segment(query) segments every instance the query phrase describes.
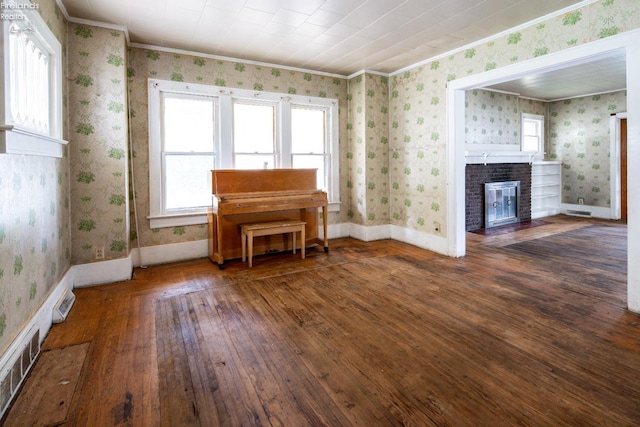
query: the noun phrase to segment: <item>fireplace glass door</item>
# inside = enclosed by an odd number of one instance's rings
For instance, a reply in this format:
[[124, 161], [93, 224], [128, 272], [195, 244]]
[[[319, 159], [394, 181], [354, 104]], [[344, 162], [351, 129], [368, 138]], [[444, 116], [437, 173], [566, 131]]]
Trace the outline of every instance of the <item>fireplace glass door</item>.
[[520, 181], [509, 181], [505, 182], [485, 183], [485, 228], [517, 222], [519, 221], [518, 210]]

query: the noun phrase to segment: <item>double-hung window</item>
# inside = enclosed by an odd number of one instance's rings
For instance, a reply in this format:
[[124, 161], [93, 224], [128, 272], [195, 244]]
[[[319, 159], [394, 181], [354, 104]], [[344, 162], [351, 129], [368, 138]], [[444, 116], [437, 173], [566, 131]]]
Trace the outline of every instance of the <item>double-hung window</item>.
[[38, 13], [38, 5], [24, 0], [10, 0], [2, 2], [3, 55], [0, 59], [0, 76], [4, 84], [4, 99], [0, 113], [0, 153], [29, 154], [62, 157], [62, 148], [66, 143], [62, 138], [62, 68], [60, 44]]
[[317, 168], [317, 187], [327, 191], [331, 208], [336, 209], [339, 201], [338, 152], [338, 100], [280, 94], [149, 79], [149, 126], [150, 218], [152, 228], [207, 223], [206, 213], [212, 202], [210, 172], [214, 169], [244, 169]]
[[523, 113], [522, 116], [521, 151], [532, 154], [536, 158], [542, 158], [544, 155], [544, 116]]
[[291, 159], [293, 168], [313, 168], [317, 169], [317, 179], [320, 187], [325, 189], [329, 188], [328, 173], [330, 166], [329, 162], [331, 158], [328, 151], [326, 142], [330, 133], [328, 116], [330, 116], [330, 112], [327, 107], [316, 106], [292, 105], [291, 112]]
[[258, 102], [239, 99], [233, 101], [233, 167], [237, 169], [272, 169], [277, 167], [276, 132], [277, 110], [277, 103], [271, 102]]
[[164, 93], [162, 97], [163, 104], [162, 161], [162, 168], [164, 172], [163, 187], [164, 209], [165, 213], [196, 211], [210, 203], [211, 198], [206, 196], [211, 184], [209, 178], [208, 171], [213, 169], [215, 156], [214, 146], [216, 98], [170, 93]]

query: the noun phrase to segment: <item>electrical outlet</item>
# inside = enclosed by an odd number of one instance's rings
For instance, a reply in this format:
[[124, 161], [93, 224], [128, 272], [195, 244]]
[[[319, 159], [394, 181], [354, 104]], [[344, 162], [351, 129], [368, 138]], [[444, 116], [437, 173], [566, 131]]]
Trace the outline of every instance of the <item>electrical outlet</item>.
[[579, 197], [578, 200], [578, 204], [580, 205], [584, 205], [584, 199], [583, 197]]
[[104, 259], [104, 247], [99, 247], [95, 248], [95, 258], [98, 259]]

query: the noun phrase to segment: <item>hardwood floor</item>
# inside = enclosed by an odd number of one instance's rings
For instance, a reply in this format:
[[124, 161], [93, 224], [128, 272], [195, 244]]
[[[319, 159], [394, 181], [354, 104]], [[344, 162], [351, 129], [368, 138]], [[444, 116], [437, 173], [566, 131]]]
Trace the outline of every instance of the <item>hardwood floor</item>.
[[[136, 269], [133, 281], [75, 290], [77, 301], [65, 323], [54, 326], [44, 343], [43, 351], [90, 343], [74, 395], [60, 426], [175, 425], [387, 426], [400, 425], [433, 426], [630, 426], [640, 424], [640, 316], [626, 310], [626, 226], [620, 223], [559, 216], [546, 219], [546, 224], [513, 232], [486, 236], [467, 233], [467, 255], [456, 260], [392, 240], [363, 242], [350, 238], [331, 240], [329, 253], [310, 247], [304, 260], [290, 253], [255, 257], [252, 270], [239, 261], [230, 261], [222, 271], [205, 259]], [[5, 426], [28, 425], [38, 418], [38, 407], [21, 413], [9, 412]], [[31, 376], [19, 397], [25, 400]]]

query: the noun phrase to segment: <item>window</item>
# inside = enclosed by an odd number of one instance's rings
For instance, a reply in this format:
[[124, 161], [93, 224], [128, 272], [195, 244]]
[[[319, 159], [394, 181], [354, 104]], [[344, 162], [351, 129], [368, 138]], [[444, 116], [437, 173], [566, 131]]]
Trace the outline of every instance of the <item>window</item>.
[[215, 155], [214, 150], [214, 122], [215, 100], [211, 98], [168, 93], [163, 93], [163, 111], [164, 115], [162, 139], [162, 159], [164, 198], [164, 210], [166, 214], [176, 210], [185, 211], [202, 208], [210, 204], [212, 198], [206, 196], [211, 185], [207, 172], [213, 168]]
[[528, 114], [523, 113], [522, 116], [521, 152], [536, 153], [535, 157], [544, 157], [544, 116]]
[[275, 169], [277, 160], [276, 149], [276, 104], [258, 104], [237, 99], [234, 103], [233, 116], [233, 151], [234, 159], [233, 166], [237, 169]]
[[38, 5], [23, 1], [2, 2], [3, 49], [4, 53], [0, 70], [5, 89], [5, 98], [0, 115], [0, 153], [33, 154], [57, 157], [62, 157], [62, 147], [67, 141], [62, 141], [61, 50], [60, 44], [37, 12]]
[[215, 169], [313, 168], [318, 169], [318, 187], [327, 191], [332, 209], [337, 209], [339, 199], [338, 154], [338, 101], [330, 99], [298, 96], [149, 79], [149, 124], [150, 218], [152, 228], [207, 223], [206, 212], [211, 203], [210, 170]]
[[291, 110], [292, 167], [297, 168], [313, 168], [317, 169], [319, 187], [326, 189], [329, 187], [327, 170], [329, 158], [325, 142], [329, 131], [327, 118], [328, 112], [325, 108], [298, 106], [293, 106]]

